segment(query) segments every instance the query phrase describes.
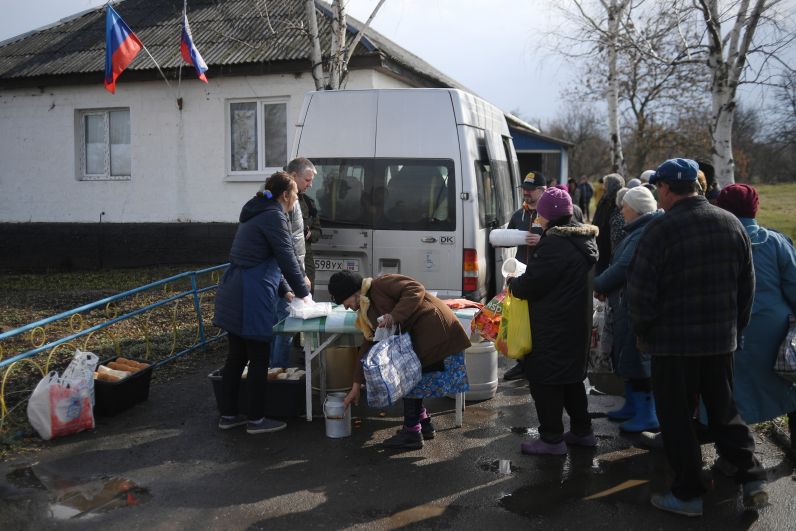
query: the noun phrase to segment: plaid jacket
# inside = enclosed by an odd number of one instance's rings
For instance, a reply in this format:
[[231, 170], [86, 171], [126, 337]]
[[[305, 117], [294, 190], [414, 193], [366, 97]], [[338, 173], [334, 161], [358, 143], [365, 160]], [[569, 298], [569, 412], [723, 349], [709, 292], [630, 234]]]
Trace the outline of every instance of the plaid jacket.
[[639, 350], [654, 355], [673, 355], [696, 356], [732, 353], [736, 349], [741, 332], [749, 322], [755, 286], [750, 239], [735, 215], [709, 204], [705, 197], [695, 196], [680, 200], [665, 214], [649, 222], [629, 268], [625, 294]]

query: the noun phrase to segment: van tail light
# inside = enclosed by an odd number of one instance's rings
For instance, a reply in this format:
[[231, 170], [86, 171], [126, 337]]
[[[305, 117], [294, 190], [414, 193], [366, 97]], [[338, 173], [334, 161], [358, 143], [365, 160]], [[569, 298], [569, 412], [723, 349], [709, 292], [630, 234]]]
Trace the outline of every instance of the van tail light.
[[478, 287], [479, 272], [477, 251], [474, 249], [464, 249], [463, 258], [463, 267], [462, 288], [463, 292], [469, 292], [476, 291]]

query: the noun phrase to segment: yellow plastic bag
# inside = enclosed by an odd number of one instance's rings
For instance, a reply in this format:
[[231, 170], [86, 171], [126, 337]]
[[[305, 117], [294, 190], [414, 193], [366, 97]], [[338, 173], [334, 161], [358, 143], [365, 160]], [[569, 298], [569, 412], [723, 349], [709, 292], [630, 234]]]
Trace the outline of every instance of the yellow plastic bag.
[[497, 351], [511, 359], [521, 359], [532, 351], [532, 341], [529, 310], [527, 301], [512, 296], [510, 290], [503, 302], [503, 310], [497, 338], [495, 343]]

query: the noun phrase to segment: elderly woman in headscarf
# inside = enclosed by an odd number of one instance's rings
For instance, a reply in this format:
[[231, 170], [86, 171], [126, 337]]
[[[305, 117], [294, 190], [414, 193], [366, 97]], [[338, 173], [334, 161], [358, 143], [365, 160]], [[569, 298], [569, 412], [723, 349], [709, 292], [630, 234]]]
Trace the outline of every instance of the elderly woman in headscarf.
[[627, 235], [617, 246], [609, 267], [594, 279], [594, 290], [597, 298], [603, 300], [607, 297], [611, 310], [611, 323], [613, 334], [612, 357], [616, 374], [625, 380], [625, 403], [622, 408], [608, 413], [609, 419], [625, 421], [620, 427], [621, 431], [638, 432], [659, 428], [651, 389], [650, 358], [644, 354], [639, 352], [636, 346], [635, 336], [630, 328], [627, 304], [622, 295], [627, 279], [627, 271], [639, 241], [648, 222], [663, 212], [657, 209], [657, 203], [651, 192], [642, 186], [621, 190], [617, 197], [621, 202], [621, 211], [626, 223], [625, 228]]
[[612, 220], [616, 223], [618, 215], [621, 219], [621, 213], [616, 205], [616, 197], [618, 192], [624, 185], [624, 179], [620, 174], [613, 173], [603, 177], [603, 184], [605, 191], [596, 208], [594, 217], [591, 222], [598, 227], [599, 233], [596, 240], [599, 252], [599, 257], [595, 271], [599, 274], [609, 266], [612, 254], [613, 247], [612, 242]]
[[[358, 313], [355, 325], [363, 334], [364, 340], [359, 353], [363, 359], [374, 344], [374, 332], [377, 327], [390, 328], [395, 325], [402, 331], [410, 334], [413, 348], [419, 359], [424, 373], [445, 370], [444, 362], [445, 358], [463, 351], [471, 345], [467, 334], [450, 308], [438, 298], [427, 292], [422, 284], [407, 276], [390, 274], [374, 278], [364, 278], [356, 273], [345, 270], [332, 275], [329, 281], [328, 290], [334, 302]], [[434, 438], [435, 432], [431, 420], [420, 398], [403, 398], [404, 426], [396, 435], [385, 440], [382, 446], [399, 449], [418, 449], [423, 447], [423, 440]], [[351, 403], [358, 404], [364, 377], [361, 365], [354, 375], [353, 387], [344, 400], [346, 407]]]
[[[759, 226], [755, 219], [759, 204], [759, 196], [754, 187], [744, 184], [732, 184], [722, 189], [718, 196], [718, 206], [736, 215], [746, 230], [752, 242], [753, 265], [755, 272], [755, 293], [750, 322], [744, 332], [743, 346], [734, 353], [734, 396], [739, 412], [747, 424], [763, 422], [788, 413], [792, 447], [796, 438], [796, 386], [777, 375], [772, 369], [780, 346], [789, 328], [789, 315], [796, 315], [796, 252], [789, 238], [778, 232]], [[719, 457], [718, 469], [726, 471], [726, 463]]]

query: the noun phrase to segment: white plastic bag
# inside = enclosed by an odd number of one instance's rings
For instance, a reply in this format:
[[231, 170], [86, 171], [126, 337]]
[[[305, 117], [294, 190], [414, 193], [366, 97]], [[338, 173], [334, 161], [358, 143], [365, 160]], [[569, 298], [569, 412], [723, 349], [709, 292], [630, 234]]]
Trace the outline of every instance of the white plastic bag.
[[27, 412], [29, 422], [43, 439], [47, 440], [94, 428], [93, 406], [94, 402], [94, 383], [93, 374], [99, 360], [95, 354], [78, 350], [61, 377], [54, 371], [45, 376], [38, 384], [28, 401]]
[[292, 317], [302, 319], [310, 319], [329, 315], [332, 311], [332, 304], [329, 302], [316, 302], [311, 299], [305, 301], [304, 299], [294, 298], [289, 307], [289, 315]]
[[[373, 341], [378, 342], [388, 338], [395, 335], [396, 329], [398, 328], [394, 325], [390, 327], [377, 327], [374, 331], [374, 336]], [[377, 320], [379, 324], [384, 320], [384, 316], [379, 316]]]

